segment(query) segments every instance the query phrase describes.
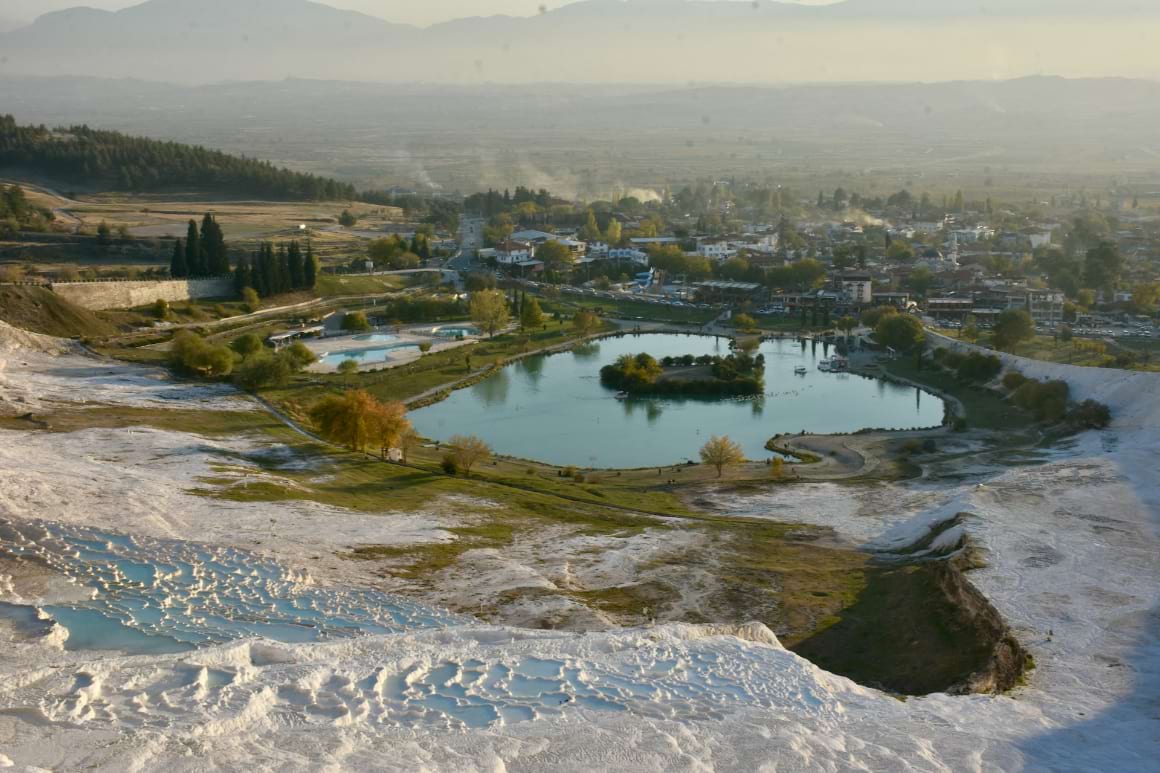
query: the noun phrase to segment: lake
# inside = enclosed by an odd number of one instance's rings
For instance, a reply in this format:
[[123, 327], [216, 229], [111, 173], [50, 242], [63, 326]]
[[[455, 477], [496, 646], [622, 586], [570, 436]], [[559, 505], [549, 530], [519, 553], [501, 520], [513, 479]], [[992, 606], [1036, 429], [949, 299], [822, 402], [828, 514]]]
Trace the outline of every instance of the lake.
[[[817, 343], [788, 340], [765, 342], [760, 349], [766, 359], [764, 399], [716, 400], [637, 398], [621, 401], [600, 383], [599, 370], [622, 355], [646, 352], [656, 357], [729, 353], [729, 339], [693, 335], [643, 334], [601, 340], [566, 353], [531, 357], [503, 369], [494, 376], [470, 388], [454, 392], [448, 399], [414, 412], [409, 416], [420, 434], [443, 441], [456, 434], [475, 435], [487, 441], [499, 454], [565, 465], [600, 468], [639, 468], [696, 460], [700, 447], [713, 435], [728, 435], [742, 445], [749, 459], [769, 458], [764, 446], [775, 435], [805, 431], [818, 434], [848, 433], [867, 428], [910, 429], [940, 426], [945, 414], [942, 400], [918, 389], [850, 374], [822, 373], [816, 366], [834, 353], [833, 348]], [[795, 367], [808, 367], [806, 376], [795, 375]]]

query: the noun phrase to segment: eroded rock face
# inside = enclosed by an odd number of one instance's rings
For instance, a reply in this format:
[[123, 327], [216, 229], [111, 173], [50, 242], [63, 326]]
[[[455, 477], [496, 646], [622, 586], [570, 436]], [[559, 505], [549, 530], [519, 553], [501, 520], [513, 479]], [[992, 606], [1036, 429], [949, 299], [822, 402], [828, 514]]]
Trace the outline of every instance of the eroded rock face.
[[955, 558], [935, 565], [932, 570], [938, 586], [959, 612], [959, 624], [973, 631], [978, 640], [991, 653], [985, 665], [959, 684], [950, 686], [946, 691], [952, 694], [985, 693], [1002, 693], [1018, 685], [1029, 663], [1029, 655], [1013, 634], [994, 605], [984, 597], [964, 575], [961, 559]]

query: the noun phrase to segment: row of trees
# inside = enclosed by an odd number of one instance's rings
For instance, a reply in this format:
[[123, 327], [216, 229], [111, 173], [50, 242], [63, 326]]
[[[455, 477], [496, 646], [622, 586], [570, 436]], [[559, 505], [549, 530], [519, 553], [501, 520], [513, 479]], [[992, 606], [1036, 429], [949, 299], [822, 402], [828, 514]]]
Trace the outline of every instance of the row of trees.
[[402, 270], [418, 268], [432, 257], [432, 251], [427, 235], [417, 233], [409, 240], [398, 234], [388, 237], [372, 240], [368, 246], [368, 257], [377, 265], [385, 266], [392, 270]]
[[[340, 395], [328, 395], [309, 408], [310, 420], [325, 439], [360, 453], [374, 448], [385, 460], [393, 449], [398, 449], [403, 464], [408, 463], [410, 454], [421, 445], [422, 440], [407, 417], [406, 405], [397, 401], [381, 401], [365, 390], [352, 390]], [[489, 445], [475, 436], [457, 436], [449, 441], [442, 462], [443, 471], [453, 475], [461, 471], [470, 476], [472, 469], [493, 456]]]
[[302, 343], [296, 343], [276, 353], [265, 345], [261, 338], [255, 334], [246, 334], [228, 345], [208, 340], [189, 330], [182, 330], [174, 337], [169, 354], [170, 363], [177, 369], [207, 379], [224, 379], [232, 376], [234, 382], [243, 389], [254, 391], [261, 388], [285, 386], [293, 375], [300, 372], [316, 360], [314, 353]]
[[190, 187], [285, 200], [336, 200], [357, 198], [357, 193], [353, 186], [313, 175], [294, 172], [265, 162], [174, 142], [164, 142], [81, 126], [51, 129], [45, 126], [20, 126], [11, 115], [0, 116], [0, 166], [18, 167], [66, 181], [128, 191], [144, 191]]
[[269, 297], [299, 290], [313, 290], [317, 282], [318, 266], [312, 245], [308, 240], [304, 251], [298, 240], [294, 240], [287, 244], [262, 243], [251, 259], [242, 256], [234, 273], [235, 288], [239, 295], [245, 295], [247, 288], [253, 291], [260, 297]]
[[199, 228], [196, 220], [189, 221], [185, 240], [179, 239], [175, 241], [170, 264], [170, 276], [174, 278], [192, 278], [221, 277], [230, 275], [230, 262], [223, 232], [213, 215], [206, 213]]

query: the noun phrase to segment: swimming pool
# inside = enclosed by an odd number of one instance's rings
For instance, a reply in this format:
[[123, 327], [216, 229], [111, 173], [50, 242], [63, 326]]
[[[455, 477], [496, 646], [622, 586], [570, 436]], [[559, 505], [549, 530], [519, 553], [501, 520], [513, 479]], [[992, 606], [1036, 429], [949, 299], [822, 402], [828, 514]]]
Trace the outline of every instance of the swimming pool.
[[463, 326], [452, 326], [436, 328], [433, 332], [434, 335], [443, 338], [457, 338], [473, 336], [478, 336], [480, 333], [479, 329], [473, 326], [461, 325]]
[[397, 340], [397, 336], [392, 334], [378, 333], [371, 333], [362, 335], [354, 336], [351, 340], [363, 343], [382, 343]]
[[342, 362], [349, 359], [354, 360], [362, 365], [390, 362], [402, 353], [419, 351], [419, 346], [415, 344], [401, 344], [391, 346], [364, 348], [326, 354], [320, 358], [320, 364], [329, 367], [336, 367]]

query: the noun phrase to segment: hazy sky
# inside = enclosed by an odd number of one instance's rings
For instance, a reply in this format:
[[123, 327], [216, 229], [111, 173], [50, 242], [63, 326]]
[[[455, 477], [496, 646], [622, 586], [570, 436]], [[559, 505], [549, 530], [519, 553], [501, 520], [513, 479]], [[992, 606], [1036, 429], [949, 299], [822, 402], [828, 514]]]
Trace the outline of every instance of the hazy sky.
[[[330, 6], [355, 10], [392, 21], [424, 25], [463, 17], [502, 14], [527, 16], [537, 13], [541, 6], [553, 8], [567, 4], [571, 0], [318, 0]], [[30, 20], [43, 13], [81, 5], [112, 10], [139, 4], [143, 0], [0, 0], [0, 14], [24, 20]], [[824, 4], [833, 0], [789, 0], [795, 2]]]

